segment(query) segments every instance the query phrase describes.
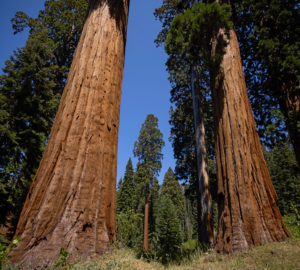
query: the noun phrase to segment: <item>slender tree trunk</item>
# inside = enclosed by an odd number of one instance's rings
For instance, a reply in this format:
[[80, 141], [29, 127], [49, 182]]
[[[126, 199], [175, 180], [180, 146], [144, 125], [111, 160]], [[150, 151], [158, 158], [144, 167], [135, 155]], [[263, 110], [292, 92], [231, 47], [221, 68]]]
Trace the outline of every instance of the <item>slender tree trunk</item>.
[[45, 152], [27, 198], [19, 220], [16, 235], [21, 237], [22, 241], [11, 253], [12, 261], [24, 265], [30, 265], [30, 269], [40, 265], [45, 265], [51, 261], [57, 259], [61, 248], [68, 250], [75, 257], [85, 257], [94, 253], [101, 253], [109, 248], [109, 243], [116, 239], [116, 170], [119, 117], [121, 90], [123, 71], [129, 0], [90, 0], [88, 14], [68, 77], [62, 98]]
[[213, 89], [215, 124], [216, 150], [219, 209], [219, 228], [216, 246], [216, 251], [226, 253], [246, 250], [252, 245], [259, 245], [266, 242], [281, 241], [287, 238], [289, 234], [283, 222], [277, 203], [278, 198], [274, 189], [263, 154], [248, 96], [241, 62], [238, 41], [235, 33], [232, 29], [230, 32], [231, 38], [226, 50], [221, 67], [221, 71], [217, 77]]
[[143, 249], [145, 253], [148, 253], [149, 249], [148, 238], [149, 240], [149, 210], [150, 198], [149, 194], [147, 194], [145, 200], [144, 218], [144, 234]]
[[285, 121], [289, 134], [290, 139], [292, 143], [295, 153], [298, 164], [300, 167], [300, 91], [296, 89], [296, 83], [288, 82], [290, 83], [282, 83], [281, 88], [280, 86], [281, 91], [278, 98], [279, 100], [280, 108], [283, 113], [285, 117]]
[[193, 65], [192, 70], [192, 85], [193, 107], [194, 116], [195, 138], [196, 147], [197, 163], [197, 173], [199, 192], [198, 205], [199, 203], [198, 218], [199, 225], [198, 228], [198, 238], [200, 243], [212, 245], [214, 240], [213, 231], [211, 209], [212, 202], [211, 196], [209, 188], [209, 177], [207, 169], [207, 155], [205, 141], [205, 129], [204, 125], [203, 112], [201, 106], [201, 102], [199, 84], [197, 78], [198, 76], [197, 67]]

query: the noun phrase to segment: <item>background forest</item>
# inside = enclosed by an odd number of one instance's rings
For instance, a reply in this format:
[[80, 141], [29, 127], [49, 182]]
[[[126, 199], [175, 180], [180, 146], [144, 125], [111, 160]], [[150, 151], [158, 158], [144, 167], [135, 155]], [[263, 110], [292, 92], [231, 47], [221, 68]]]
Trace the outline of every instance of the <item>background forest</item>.
[[[198, 249], [206, 250], [210, 246], [199, 244], [201, 230], [199, 222], [200, 209], [193, 104], [193, 86], [201, 90], [200, 102], [205, 130], [206, 157], [212, 200], [212, 218], [215, 238], [218, 228], [218, 208], [217, 181], [213, 110], [214, 105], [211, 96], [210, 62], [203, 60], [207, 56], [204, 49], [199, 56], [194, 54], [195, 48], [204, 42], [206, 33], [202, 31], [203, 18], [199, 17], [200, 1], [163, 0], [154, 12], [154, 16], [161, 22], [162, 27], [155, 41], [158, 46], [163, 46], [168, 56], [166, 63], [171, 89], [170, 134], [165, 134], [171, 142], [176, 163], [174, 168], [169, 168], [165, 174], [162, 182], [158, 180], [162, 166], [164, 141], [162, 133], [159, 128], [154, 105], [152, 114], [148, 114], [136, 138], [132, 151], [134, 163], [129, 152], [126, 170], [117, 185], [117, 221], [119, 245], [133, 249], [135, 254], [167, 264], [171, 261], [179, 261], [190, 256]], [[9, 242], [15, 230], [24, 202], [45, 148], [84, 22], [88, 5], [86, 0], [48, 0], [35, 19], [20, 11], [12, 19], [12, 26], [16, 35], [28, 28], [29, 35], [25, 46], [16, 50], [5, 64], [0, 80], [0, 206], [1, 243], [3, 248]], [[206, 2], [205, 11], [212, 19], [206, 21], [206, 27], [219, 23], [229, 28], [233, 26], [238, 36], [248, 93], [270, 175], [278, 196], [278, 204], [285, 223], [293, 236], [300, 237], [300, 159], [299, 72], [300, 68], [299, 51], [299, 3], [289, 0], [264, 0], [257, 3], [251, 0], [231, 1], [231, 8], [219, 9]], [[197, 77], [195, 81], [191, 70], [195, 70]], [[221, 19], [217, 21], [213, 18], [217, 14]]]

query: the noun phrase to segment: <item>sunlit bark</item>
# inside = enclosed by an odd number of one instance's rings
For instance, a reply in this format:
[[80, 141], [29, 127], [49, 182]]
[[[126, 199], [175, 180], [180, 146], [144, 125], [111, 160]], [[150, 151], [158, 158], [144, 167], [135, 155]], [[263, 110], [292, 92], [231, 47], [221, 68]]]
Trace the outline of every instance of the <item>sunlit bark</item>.
[[230, 33], [231, 37], [224, 56], [220, 73], [216, 78], [213, 93], [215, 120], [216, 153], [219, 208], [219, 227], [216, 246], [217, 252], [234, 252], [248, 249], [252, 245], [259, 245], [266, 242], [281, 241], [287, 238], [288, 232], [283, 222], [277, 203], [278, 198], [274, 189], [263, 154], [248, 96], [241, 62], [238, 41], [235, 33], [232, 29]]
[[71, 257], [85, 257], [94, 253], [101, 253], [109, 248], [109, 243], [116, 239], [116, 171], [119, 116], [128, 12], [129, 0], [90, 0], [88, 14], [80, 40], [72, 64], [61, 101], [46, 149], [23, 208], [15, 235], [22, 237], [22, 242], [10, 253], [13, 262], [30, 265], [31, 269], [39, 265], [45, 265], [50, 261], [57, 259], [61, 248], [71, 252]]

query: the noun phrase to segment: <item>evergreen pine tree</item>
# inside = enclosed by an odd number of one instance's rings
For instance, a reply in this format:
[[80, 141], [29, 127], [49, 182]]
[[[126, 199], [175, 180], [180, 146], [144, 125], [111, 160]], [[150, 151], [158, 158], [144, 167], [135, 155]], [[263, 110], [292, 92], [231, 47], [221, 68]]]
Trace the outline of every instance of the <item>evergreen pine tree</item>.
[[161, 259], [162, 263], [166, 264], [171, 260], [177, 259], [180, 253], [180, 246], [182, 242], [182, 238], [181, 234], [180, 223], [178, 216], [178, 212], [171, 199], [167, 194], [162, 194], [160, 198], [160, 206], [158, 214], [156, 223], [158, 242], [157, 250], [159, 258]]
[[117, 187], [117, 194], [119, 194], [119, 192], [123, 183], [123, 178], [121, 177], [118, 182]]
[[118, 185], [117, 204], [117, 228], [118, 232], [117, 236], [120, 242], [125, 246], [136, 248], [138, 250], [140, 249], [138, 244], [140, 239], [141, 239], [143, 230], [141, 225], [143, 216], [141, 211], [137, 211], [137, 190], [136, 177], [133, 168], [131, 158], [129, 158], [126, 167], [124, 178], [121, 178]]
[[135, 206], [135, 195], [136, 187], [134, 177], [134, 173], [131, 159], [130, 157], [127, 163], [124, 177], [121, 186], [120, 184], [120, 189], [118, 193], [117, 200], [117, 212], [118, 214], [122, 212], [127, 212], [130, 210], [134, 210]]
[[137, 177], [137, 188], [138, 196], [143, 196], [145, 200], [143, 204], [144, 212], [144, 242], [143, 249], [146, 254], [149, 250], [149, 210], [151, 201], [152, 191], [155, 186], [155, 176], [157, 176], [161, 168], [161, 161], [163, 157], [161, 152], [164, 145], [163, 136], [158, 127], [158, 120], [153, 114], [149, 114], [145, 121], [142, 125], [138, 139], [134, 145], [134, 154], [136, 158], [137, 156], [139, 162], [136, 175]]
[[185, 203], [184, 199], [183, 190], [181, 186], [177, 180], [171, 168], [168, 168], [168, 170], [165, 175], [161, 189], [161, 193], [160, 196], [170, 196], [168, 197], [172, 200], [173, 206], [174, 204], [177, 214], [178, 218], [181, 224], [184, 220], [185, 212]]
[[283, 215], [294, 214], [296, 208], [299, 214], [300, 212], [300, 169], [296, 160], [295, 155], [289, 144], [285, 142], [278, 142], [269, 152], [265, 151], [266, 159], [270, 173], [272, 181], [278, 195], [278, 202], [280, 210]]

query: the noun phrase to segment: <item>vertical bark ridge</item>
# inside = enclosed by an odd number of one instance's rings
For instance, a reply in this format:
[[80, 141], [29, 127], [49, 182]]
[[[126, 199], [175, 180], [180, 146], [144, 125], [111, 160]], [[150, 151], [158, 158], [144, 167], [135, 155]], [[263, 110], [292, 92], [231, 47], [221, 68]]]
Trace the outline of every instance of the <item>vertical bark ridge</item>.
[[[114, 1], [90, 0], [90, 8], [74, 58], [47, 146], [21, 214], [16, 233], [22, 240], [17, 248], [11, 252], [12, 261], [29, 268], [46, 265], [51, 261], [58, 258], [59, 252], [62, 247], [71, 252], [73, 258], [78, 256], [85, 257], [94, 253], [103, 253], [116, 238], [115, 212], [116, 208], [116, 172], [117, 150], [120, 104], [124, 59], [129, 0]], [[112, 14], [113, 5], [122, 5], [121, 14]]]
[[261, 144], [256, 129], [251, 107], [247, 93], [241, 62], [237, 38], [233, 29], [221, 66], [222, 71], [217, 77], [213, 91], [213, 95], [215, 110], [216, 149], [219, 207], [219, 228], [216, 247], [217, 252], [234, 252], [247, 249], [252, 245], [259, 245], [267, 242], [284, 240], [289, 234], [284, 225], [277, 203], [277, 196], [274, 188], [264, 159]]
[[197, 167], [197, 176], [199, 197], [198, 200], [199, 207], [198, 214], [199, 223], [198, 228], [198, 235], [199, 243], [208, 245], [212, 245], [214, 241], [213, 232], [213, 228], [211, 216], [212, 212], [211, 208], [212, 204], [212, 200], [211, 195], [209, 188], [209, 177], [207, 167], [207, 156], [205, 140], [205, 132], [204, 119], [203, 112], [201, 106], [201, 93], [200, 93], [197, 67], [193, 65], [192, 68], [192, 80], [191, 84], [192, 86], [193, 106], [194, 118], [195, 140], [196, 149]]

